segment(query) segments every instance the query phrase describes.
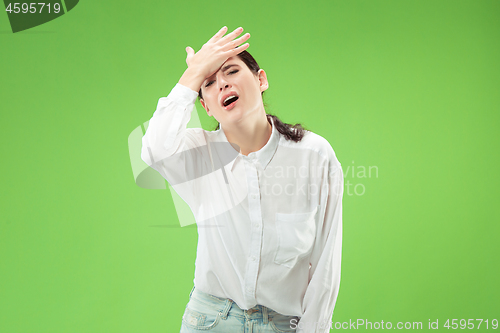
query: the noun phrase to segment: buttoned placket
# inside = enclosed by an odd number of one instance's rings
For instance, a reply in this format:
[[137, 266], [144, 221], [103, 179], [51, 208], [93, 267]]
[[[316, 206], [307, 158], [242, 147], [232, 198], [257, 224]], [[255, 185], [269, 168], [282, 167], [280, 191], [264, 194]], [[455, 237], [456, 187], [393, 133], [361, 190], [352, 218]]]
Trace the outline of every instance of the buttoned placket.
[[262, 212], [260, 198], [260, 190], [258, 172], [259, 163], [256, 157], [255, 153], [251, 153], [247, 156], [243, 157], [248, 185], [248, 205], [250, 221], [251, 225], [249, 255], [247, 262], [247, 273], [245, 277], [245, 298], [251, 303], [256, 303], [255, 293], [257, 277], [261, 254], [262, 238], [263, 238], [262, 217]]

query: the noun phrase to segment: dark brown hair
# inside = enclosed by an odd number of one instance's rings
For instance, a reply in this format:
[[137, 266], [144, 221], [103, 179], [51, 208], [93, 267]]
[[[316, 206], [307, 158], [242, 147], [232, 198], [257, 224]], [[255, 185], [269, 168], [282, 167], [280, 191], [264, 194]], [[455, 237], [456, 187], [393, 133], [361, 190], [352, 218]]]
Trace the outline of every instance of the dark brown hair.
[[[292, 124], [283, 123], [277, 116], [266, 113], [267, 119], [272, 118], [277, 131], [283, 135], [287, 140], [291, 140], [295, 142], [299, 142], [303, 137], [305, 133], [306, 129], [300, 124], [290, 125]], [[237, 55], [247, 66], [256, 76], [260, 68], [256, 61], [250, 53], [245, 50]], [[200, 89], [199, 94], [199, 98], [202, 99], [203, 98], [201, 88]], [[217, 130], [220, 128], [219, 122], [215, 130]], [[268, 106], [264, 103], [265, 109]], [[262, 97], [264, 93], [262, 92]]]

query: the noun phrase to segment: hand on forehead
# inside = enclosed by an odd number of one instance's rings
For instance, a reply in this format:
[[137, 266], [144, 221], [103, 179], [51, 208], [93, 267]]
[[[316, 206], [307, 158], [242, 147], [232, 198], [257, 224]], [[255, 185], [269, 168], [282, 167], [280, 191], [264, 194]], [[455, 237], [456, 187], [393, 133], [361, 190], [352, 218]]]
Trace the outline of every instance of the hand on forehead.
[[[207, 77], [205, 81], [213, 79], [217, 74], [219, 72], [223, 69], [225, 68], [227, 63], [238, 59], [238, 57], [230, 57], [221, 65], [217, 71], [208, 77]], [[237, 65], [239, 64], [235, 64], [233, 65]]]

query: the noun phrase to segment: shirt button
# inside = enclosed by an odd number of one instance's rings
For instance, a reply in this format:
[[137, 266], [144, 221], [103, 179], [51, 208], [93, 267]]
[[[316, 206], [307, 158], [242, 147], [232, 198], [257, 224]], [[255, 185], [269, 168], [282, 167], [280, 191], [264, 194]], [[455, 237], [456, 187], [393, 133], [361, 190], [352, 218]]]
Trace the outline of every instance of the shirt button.
[[258, 199], [258, 196], [256, 194], [252, 194], [251, 197], [251, 198], [255, 200], [256, 199]]
[[256, 257], [255, 256], [251, 256], [250, 258], [252, 261], [256, 261]]
[[260, 226], [258, 223], [254, 223], [254, 227], [257, 228]]

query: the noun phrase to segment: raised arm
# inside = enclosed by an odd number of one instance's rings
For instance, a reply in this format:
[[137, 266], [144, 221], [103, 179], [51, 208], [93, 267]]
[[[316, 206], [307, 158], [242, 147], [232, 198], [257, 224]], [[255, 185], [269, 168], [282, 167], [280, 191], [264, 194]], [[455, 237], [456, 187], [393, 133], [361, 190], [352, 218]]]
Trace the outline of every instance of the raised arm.
[[187, 123], [189, 122], [196, 98], [204, 80], [220, 69], [226, 60], [248, 48], [248, 43], [237, 47], [251, 36], [246, 34], [236, 40], [235, 38], [240, 35], [243, 29], [239, 28], [225, 36], [227, 28], [223, 26], [196, 54], [190, 46], [186, 48], [187, 55], [186, 62], [188, 66], [178, 83], [172, 90], [168, 96], [160, 98], [155, 112], [150, 120], [145, 134], [142, 140], [143, 144], [141, 154], [141, 158], [150, 166], [159, 172], [172, 185], [192, 179], [196, 176], [192, 174], [193, 170], [203, 174], [208, 156], [207, 152], [207, 143], [202, 129], [187, 129]]

